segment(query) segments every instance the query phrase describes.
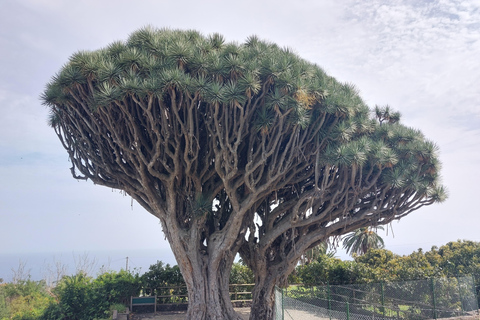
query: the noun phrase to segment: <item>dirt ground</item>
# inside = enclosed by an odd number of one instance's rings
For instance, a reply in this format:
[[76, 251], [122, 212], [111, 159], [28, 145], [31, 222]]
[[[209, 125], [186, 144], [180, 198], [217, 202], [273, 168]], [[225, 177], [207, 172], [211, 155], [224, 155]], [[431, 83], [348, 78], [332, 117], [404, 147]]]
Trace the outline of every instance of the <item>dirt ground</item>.
[[[172, 311], [170, 312], [161, 312], [146, 314], [136, 314], [129, 319], [136, 320], [185, 320], [185, 311]], [[284, 320], [331, 320], [327, 318], [322, 318], [310, 313], [304, 311], [296, 310], [291, 310], [285, 309]], [[243, 320], [249, 320], [250, 308], [235, 308], [236, 312], [241, 316]]]
[[[158, 312], [154, 314], [151, 313], [147, 314], [137, 314], [133, 315], [130, 319], [135, 320], [185, 320], [185, 311], [172, 311], [170, 312]], [[284, 320], [330, 320], [327, 318], [323, 318], [317, 315], [304, 311], [290, 309], [285, 309]], [[446, 318], [441, 320], [479, 320], [480, 318], [479, 313], [453, 318]], [[235, 308], [236, 312], [241, 315], [242, 319], [247, 320], [249, 319], [250, 308]]]
[[[136, 320], [185, 320], [185, 311], [172, 311], [168, 312], [161, 312], [145, 314], [135, 314], [129, 319]], [[243, 320], [249, 320], [250, 308], [235, 308], [236, 312], [241, 316]]]

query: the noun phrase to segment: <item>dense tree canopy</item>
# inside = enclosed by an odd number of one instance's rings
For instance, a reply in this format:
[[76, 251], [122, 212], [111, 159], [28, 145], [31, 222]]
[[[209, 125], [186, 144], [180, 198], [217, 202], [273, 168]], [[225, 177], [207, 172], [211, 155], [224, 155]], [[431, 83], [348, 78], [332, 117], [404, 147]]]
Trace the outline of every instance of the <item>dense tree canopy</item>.
[[307, 265], [297, 267], [297, 277], [300, 282], [309, 285], [362, 283], [389, 281], [421, 280], [433, 277], [457, 277], [474, 275], [477, 282], [477, 289], [480, 290], [480, 242], [459, 240], [447, 243], [439, 248], [435, 246], [428, 251], [424, 252], [420, 249], [404, 256], [398, 255], [386, 249], [369, 249], [366, 254], [355, 257], [353, 261], [344, 261], [324, 254], [317, 257], [314, 261]]
[[51, 123], [72, 162], [72, 175], [78, 179], [90, 179], [95, 183], [125, 191], [152, 214], [159, 218], [189, 289], [189, 319], [236, 319], [228, 294], [228, 271], [223, 275], [220, 270], [229, 270], [238, 251], [255, 274], [257, 284], [251, 318], [272, 318], [273, 285], [286, 279], [303, 252], [331, 236], [338, 236], [364, 226], [383, 224], [402, 217], [419, 208], [445, 199], [445, 193], [438, 181], [440, 167], [436, 147], [417, 130], [399, 124], [399, 115], [388, 108], [379, 108], [373, 114], [352, 85], [338, 82], [319, 67], [302, 59], [288, 49], [251, 37], [244, 44], [226, 43], [218, 33], [206, 37], [195, 31], [144, 28], [132, 34], [126, 42], [117, 42], [97, 51], [76, 53], [47, 86], [42, 98], [51, 111]]

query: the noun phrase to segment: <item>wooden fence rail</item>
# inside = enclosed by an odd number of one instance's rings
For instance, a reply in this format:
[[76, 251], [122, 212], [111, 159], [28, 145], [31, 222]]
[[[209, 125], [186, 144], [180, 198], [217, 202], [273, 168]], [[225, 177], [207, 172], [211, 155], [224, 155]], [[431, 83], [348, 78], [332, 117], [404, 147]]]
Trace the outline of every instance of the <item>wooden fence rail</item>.
[[[157, 296], [157, 304], [188, 304], [188, 294], [186, 286], [164, 286], [166, 287], [148, 288], [143, 288], [141, 294], [143, 296]], [[232, 302], [246, 302], [251, 301], [252, 297], [252, 291], [255, 284], [229, 284], [229, 291]]]

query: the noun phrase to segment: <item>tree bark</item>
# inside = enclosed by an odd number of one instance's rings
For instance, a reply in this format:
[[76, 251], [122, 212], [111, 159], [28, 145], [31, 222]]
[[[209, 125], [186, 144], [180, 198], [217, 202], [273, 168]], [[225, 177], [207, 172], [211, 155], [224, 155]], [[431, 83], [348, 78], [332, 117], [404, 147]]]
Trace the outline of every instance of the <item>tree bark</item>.
[[[186, 319], [217, 320], [225, 319], [232, 320], [240, 320], [240, 317], [236, 313], [230, 300], [228, 286], [228, 278], [227, 273], [218, 273], [215, 275], [211, 272], [206, 272], [200, 277], [194, 277], [193, 281], [194, 289], [190, 286], [188, 289], [189, 304]], [[223, 286], [226, 277], [227, 287]]]
[[229, 288], [229, 274], [234, 258], [230, 252], [217, 252], [209, 256], [209, 252], [203, 252], [197, 248], [193, 248], [192, 252], [185, 251], [181, 253], [176, 252], [178, 265], [184, 278], [188, 291], [188, 307], [186, 319], [199, 320], [242, 320], [234, 310], [233, 305], [230, 299]]
[[275, 285], [276, 281], [274, 275], [269, 275], [265, 276], [256, 276], [256, 283], [252, 293], [252, 305], [250, 315], [250, 320], [273, 320], [275, 315]]
[[288, 284], [288, 275], [294, 270], [297, 260], [293, 261], [287, 260], [275, 259], [271, 260], [269, 253], [264, 251], [254, 250], [244, 243], [239, 252], [244, 261], [254, 273], [255, 277], [255, 286], [252, 293], [252, 304], [250, 316], [250, 320], [273, 320], [275, 316], [275, 287], [286, 287]]
[[194, 262], [193, 260], [185, 261], [179, 261], [179, 266], [185, 279], [187, 285], [189, 302], [186, 319], [199, 320], [219, 320], [223, 319], [230, 320], [241, 320], [234, 310], [233, 305], [230, 299], [229, 288], [229, 273], [234, 259], [227, 253], [211, 259], [204, 257]]
[[231, 230], [218, 231], [203, 241], [201, 224], [205, 222], [200, 218], [187, 230], [180, 228], [175, 215], [167, 215], [167, 219], [161, 219], [164, 232], [169, 242], [185, 281], [188, 292], [188, 307], [186, 319], [197, 320], [242, 320], [234, 310], [229, 293], [229, 275], [240, 241], [236, 240], [230, 236]]

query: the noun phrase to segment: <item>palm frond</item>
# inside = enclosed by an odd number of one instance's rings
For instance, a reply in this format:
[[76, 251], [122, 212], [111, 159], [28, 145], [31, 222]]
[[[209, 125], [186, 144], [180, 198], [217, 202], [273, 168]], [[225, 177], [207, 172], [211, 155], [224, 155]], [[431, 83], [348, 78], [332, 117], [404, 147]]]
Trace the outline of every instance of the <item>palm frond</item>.
[[70, 60], [70, 66], [78, 68], [86, 78], [91, 79], [98, 79], [98, 74], [101, 69], [104, 62], [104, 57], [105, 51], [101, 52], [99, 51], [95, 52], [81, 51], [73, 55]]
[[225, 102], [224, 87], [221, 83], [215, 81], [207, 84], [204, 97], [207, 102], [213, 104], [220, 104]]
[[178, 68], [183, 69], [190, 61], [193, 55], [193, 49], [189, 43], [180, 41], [177, 41], [170, 46], [168, 53], [166, 57], [169, 62], [170, 60], [172, 65], [176, 65]]
[[[384, 242], [382, 238], [374, 231], [368, 227], [362, 227], [347, 235], [343, 237], [343, 246], [347, 251], [351, 255], [357, 254], [360, 255], [364, 254], [370, 249], [384, 248]], [[383, 230], [383, 227], [379, 226], [376, 226], [375, 229]]]
[[113, 60], [117, 60], [120, 55], [123, 52], [127, 49], [127, 46], [121, 41], [116, 41], [112, 43], [106, 48], [106, 55], [110, 57]]
[[254, 95], [258, 94], [261, 88], [261, 85], [260, 80], [257, 76], [255, 72], [245, 72], [239, 80], [238, 84], [244, 91], [247, 98], [251, 98]]
[[140, 69], [142, 58], [143, 57], [141, 51], [135, 48], [129, 48], [120, 54], [118, 60], [118, 64], [123, 70], [128, 71], [137, 71]]
[[94, 99], [99, 106], [103, 105], [107, 105], [120, 98], [121, 96], [121, 92], [117, 86], [112, 85], [108, 82], [103, 82], [103, 83], [99, 85], [98, 90], [94, 95]]
[[440, 203], [444, 202], [448, 197], [448, 191], [443, 185], [439, 185], [431, 188], [428, 190], [428, 196], [434, 200], [435, 202]]
[[76, 66], [69, 64], [68, 63], [56, 77], [56, 81], [61, 87], [66, 88], [71, 87], [75, 85], [81, 85], [86, 83], [86, 78], [82, 71]]
[[212, 33], [208, 38], [208, 40], [213, 48], [215, 49], [219, 49], [222, 48], [222, 47], [225, 42], [223, 35], [216, 33]]
[[230, 104], [235, 105], [242, 105], [246, 102], [246, 97], [244, 92], [240, 86], [238, 86], [236, 82], [230, 81], [224, 86], [223, 94], [225, 101]]
[[393, 188], [400, 188], [404, 187], [406, 183], [406, 179], [402, 170], [397, 167], [390, 169], [385, 172], [382, 177], [383, 182], [389, 185]]
[[117, 83], [120, 79], [124, 73], [122, 68], [117, 64], [113, 63], [112, 61], [104, 60], [101, 65], [99, 69], [98, 76], [100, 82], [106, 82]]
[[266, 134], [268, 133], [270, 128], [273, 126], [276, 116], [275, 112], [271, 109], [265, 108], [267, 107], [262, 107], [256, 112], [256, 116], [254, 122], [254, 128], [255, 128], [257, 132], [261, 132], [262, 134]]

